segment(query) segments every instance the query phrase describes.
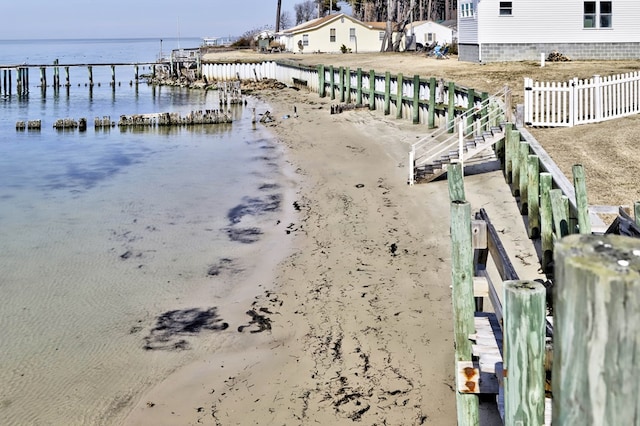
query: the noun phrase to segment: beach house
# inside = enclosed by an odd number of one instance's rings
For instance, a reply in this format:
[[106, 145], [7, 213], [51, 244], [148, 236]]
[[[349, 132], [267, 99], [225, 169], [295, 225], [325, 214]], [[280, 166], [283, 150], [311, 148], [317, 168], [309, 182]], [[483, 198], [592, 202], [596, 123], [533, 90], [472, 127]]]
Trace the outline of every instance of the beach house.
[[385, 22], [363, 22], [343, 13], [339, 13], [311, 20], [294, 27], [284, 30], [276, 34], [276, 41], [284, 46], [284, 50], [299, 53], [313, 53], [320, 52], [324, 53], [371, 52], [380, 52], [385, 33]]
[[525, 0], [511, 1], [489, 0], [458, 0], [458, 59], [462, 61], [481, 62], [537, 60], [543, 55], [556, 51], [570, 58], [579, 60], [596, 59], [610, 60], [619, 59], [637, 59], [640, 55], [640, 33], [637, 26], [640, 19], [640, 1], [636, 0]]
[[413, 35], [415, 43], [419, 43], [425, 46], [432, 45], [435, 41], [439, 44], [452, 44], [457, 38], [457, 23], [454, 19], [450, 21], [437, 22], [433, 21], [418, 21], [408, 24], [405, 30], [407, 36], [406, 40], [412, 40]]

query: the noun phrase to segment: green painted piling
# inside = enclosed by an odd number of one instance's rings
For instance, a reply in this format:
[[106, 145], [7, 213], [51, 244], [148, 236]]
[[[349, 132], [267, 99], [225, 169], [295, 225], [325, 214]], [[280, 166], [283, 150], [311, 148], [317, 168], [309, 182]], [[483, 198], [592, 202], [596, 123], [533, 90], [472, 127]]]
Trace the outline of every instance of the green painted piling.
[[329, 84], [330, 88], [330, 98], [331, 100], [335, 100], [335, 74], [334, 67], [331, 65], [329, 68], [330, 76], [330, 80]]
[[528, 234], [529, 238], [536, 238], [540, 236], [540, 215], [539, 194], [540, 190], [539, 159], [537, 155], [528, 155], [527, 159], [528, 173], [528, 200], [527, 204], [528, 228]]
[[551, 205], [553, 217], [553, 222], [556, 238], [559, 239], [570, 234], [569, 225], [568, 214], [565, 203], [563, 199], [563, 194], [561, 189], [553, 189], [550, 191]]
[[429, 80], [429, 100], [428, 111], [427, 124], [428, 128], [432, 129], [436, 127], [435, 124], [435, 118], [436, 96], [436, 88], [437, 82], [435, 77], [431, 77]]
[[611, 234], [605, 235], [573, 234], [556, 243], [555, 256], [553, 360], [552, 365], [552, 390], [553, 396], [552, 425], [557, 426], [580, 425], [640, 425], [640, 361], [640, 255], [640, 241], [635, 238]]
[[[453, 306], [456, 373], [458, 361], [472, 361], [471, 342], [468, 336], [475, 332], [474, 317], [475, 303], [473, 295], [473, 255], [471, 221], [471, 208], [469, 202], [451, 201], [451, 218], [452, 262], [452, 302]], [[479, 402], [476, 394], [464, 393], [457, 389], [456, 394], [457, 420], [459, 425], [472, 426], [479, 425]]]
[[413, 115], [412, 120], [413, 124], [419, 124], [420, 120], [420, 107], [419, 103], [420, 91], [420, 79], [419, 75], [414, 75], [413, 84], [414, 93], [413, 94]]
[[512, 182], [513, 160], [512, 162], [513, 151], [512, 140], [513, 136], [511, 133], [513, 129], [513, 123], [508, 122], [505, 126], [505, 141], [504, 164], [504, 171], [505, 179], [508, 183]]
[[319, 87], [319, 97], [323, 99], [326, 95], [325, 78], [325, 68], [322, 64], [317, 67], [318, 71]]
[[385, 83], [384, 104], [384, 115], [389, 115], [390, 113], [390, 84], [391, 76], [389, 71], [385, 72]]
[[639, 227], [640, 225], [640, 202], [634, 202], [634, 216], [635, 222]]
[[504, 373], [505, 425], [542, 425], [546, 422], [544, 418], [545, 402], [545, 373], [544, 360], [545, 356], [546, 308], [546, 288], [540, 283], [533, 281], [504, 281]]
[[579, 233], [584, 234], [591, 234], [591, 222], [589, 217], [585, 173], [583, 166], [579, 164], [575, 164], [572, 168], [575, 192], [577, 214]]
[[520, 141], [519, 148], [519, 157], [520, 171], [519, 178], [519, 191], [521, 210], [521, 214], [527, 214], [528, 210], [528, 160], [528, 156], [530, 152], [529, 143], [525, 141]]
[[448, 87], [448, 100], [447, 121], [447, 125], [448, 133], [454, 133], [455, 121], [455, 82], [449, 82]]
[[475, 107], [475, 90], [470, 88], [468, 91], [468, 95], [467, 116], [465, 130], [465, 136], [471, 133], [473, 128]]
[[450, 201], [466, 201], [465, 195], [463, 171], [462, 164], [459, 162], [448, 165], [447, 170], [447, 177]]
[[403, 86], [403, 74], [399, 73], [396, 78], [397, 83], [396, 104], [396, 118], [401, 119], [402, 117], [402, 108]]
[[374, 70], [370, 70], [369, 75], [369, 109], [373, 111], [374, 109], [375, 111], [375, 72]]
[[345, 76], [344, 74], [345, 81], [345, 102], [347, 103], [351, 103], [351, 72], [349, 67], [345, 67]]
[[540, 174], [540, 231], [541, 235], [542, 269], [544, 273], [549, 272], [549, 268], [553, 258], [553, 217], [550, 192], [551, 192], [553, 185], [552, 173], [544, 172]]
[[490, 125], [489, 120], [489, 94], [484, 91], [481, 95], [482, 106], [481, 113], [481, 130], [484, 131], [489, 130]]
[[520, 174], [521, 169], [520, 166], [520, 132], [517, 130], [512, 130], [510, 133], [510, 141], [512, 148], [512, 177], [511, 184], [512, 194], [515, 196], [519, 196]]
[[340, 102], [345, 102], [345, 95], [344, 74], [344, 67], [340, 66], [338, 71], [339, 87]]
[[362, 70], [361, 68], [357, 68], [356, 75], [356, 86], [357, 84], [356, 92], [356, 104], [358, 105], [362, 105], [362, 98], [363, 100], [362, 91]]

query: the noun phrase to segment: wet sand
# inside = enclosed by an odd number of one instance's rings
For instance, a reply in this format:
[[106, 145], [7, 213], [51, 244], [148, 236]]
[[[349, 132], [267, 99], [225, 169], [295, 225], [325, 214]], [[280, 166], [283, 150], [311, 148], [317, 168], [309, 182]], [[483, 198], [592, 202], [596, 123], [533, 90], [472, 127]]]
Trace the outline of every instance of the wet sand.
[[[225, 330], [220, 333], [235, 335], [223, 349], [180, 370], [144, 395], [125, 422], [130, 425], [161, 424], [350, 424], [359, 420], [365, 424], [456, 425], [452, 318], [450, 280], [449, 202], [446, 179], [412, 187], [406, 184], [409, 146], [425, 133], [425, 129], [363, 108], [330, 115], [331, 101], [315, 94], [287, 89], [261, 92], [259, 96], [269, 101], [275, 121], [267, 124], [286, 148], [286, 155], [295, 173], [296, 188], [293, 219], [286, 227], [286, 238], [292, 238], [293, 252], [269, 275], [262, 276], [269, 289], [252, 301], [250, 317], [258, 320], [246, 328]], [[489, 163], [484, 173], [467, 176], [465, 186], [473, 211], [484, 207], [499, 229], [513, 235], [513, 239], [504, 242], [513, 259], [530, 270], [530, 278], [536, 278], [535, 253], [528, 242], [517, 206], [499, 170]], [[482, 417], [494, 415], [489, 409]]]

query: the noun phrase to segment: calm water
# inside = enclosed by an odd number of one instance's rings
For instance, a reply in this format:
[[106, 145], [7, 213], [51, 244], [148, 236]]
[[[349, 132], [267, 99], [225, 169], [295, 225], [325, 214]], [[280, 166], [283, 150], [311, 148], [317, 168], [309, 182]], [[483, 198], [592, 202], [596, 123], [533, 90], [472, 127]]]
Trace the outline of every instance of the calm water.
[[[117, 87], [110, 88], [111, 69], [94, 69], [94, 89], [86, 88], [87, 70], [80, 67], [71, 73], [71, 88], [41, 90], [38, 69], [31, 69], [29, 96], [1, 96], [0, 101], [0, 320], [0, 424], [32, 425], [118, 424], [144, 390], [166, 377], [171, 371], [233, 340], [234, 318], [238, 314], [225, 305], [240, 283], [249, 281], [256, 266], [278, 259], [263, 256], [283, 239], [284, 229], [278, 229], [288, 196], [282, 153], [269, 134], [251, 124], [251, 108], [267, 109], [251, 98], [248, 106], [232, 108], [234, 124], [146, 131], [93, 128], [93, 117], [110, 116], [115, 122], [121, 114], [188, 111], [219, 108], [216, 93], [132, 84], [134, 68], [116, 67]], [[31, 63], [94, 63], [152, 61], [159, 55], [160, 40], [119, 40], [0, 41], [0, 64]], [[57, 118], [88, 118], [88, 131], [57, 131], [51, 127]], [[41, 131], [16, 131], [16, 121], [42, 119]], [[199, 39], [177, 40], [163, 40], [163, 49], [198, 46]], [[242, 290], [258, 293], [258, 287]]]

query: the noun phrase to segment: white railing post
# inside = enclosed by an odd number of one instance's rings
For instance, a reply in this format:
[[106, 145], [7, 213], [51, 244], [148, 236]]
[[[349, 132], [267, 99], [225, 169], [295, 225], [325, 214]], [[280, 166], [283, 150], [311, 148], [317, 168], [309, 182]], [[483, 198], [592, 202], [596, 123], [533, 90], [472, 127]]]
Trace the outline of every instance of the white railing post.
[[459, 149], [459, 160], [461, 165], [462, 173], [464, 173], [464, 157], [463, 159], [464, 151], [464, 135], [465, 123], [464, 125], [465, 120], [461, 119], [459, 123]]
[[569, 105], [569, 125], [574, 126], [576, 122], [578, 113], [577, 109], [577, 105], [578, 87], [577, 89], [578, 79], [574, 78], [569, 85], [570, 90]]
[[600, 75], [594, 75], [593, 78], [595, 102], [594, 111], [594, 117], [595, 121], [599, 121], [602, 119], [603, 115], [602, 101], [603, 97], [602, 96], [603, 88]]

